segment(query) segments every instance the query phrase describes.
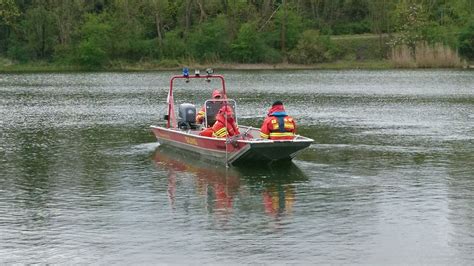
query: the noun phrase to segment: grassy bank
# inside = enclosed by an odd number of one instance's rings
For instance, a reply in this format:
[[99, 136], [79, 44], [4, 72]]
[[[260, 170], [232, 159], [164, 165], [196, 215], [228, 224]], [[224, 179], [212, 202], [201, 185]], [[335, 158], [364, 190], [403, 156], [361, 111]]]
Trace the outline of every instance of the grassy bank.
[[17, 64], [13, 63], [6, 65], [0, 65], [0, 73], [21, 73], [76, 72], [118, 72], [151, 71], [176, 70], [186, 67], [193, 69], [204, 69], [209, 68], [225, 70], [262, 70], [307, 69], [388, 69], [394, 67], [388, 60], [369, 61], [346, 61], [343, 60], [334, 62], [309, 65], [301, 65], [285, 63], [273, 64], [248, 64], [226, 63], [200, 64], [193, 63], [189, 64], [185, 63], [179, 63], [171, 65], [167, 64], [162, 64], [158, 62], [141, 62], [137, 63], [123, 62], [115, 62], [102, 68], [90, 69], [78, 66], [64, 65], [45, 62], [31, 62], [23, 64]]
[[77, 66], [64, 65], [42, 61], [31, 62], [27, 63], [20, 63], [9, 60], [10, 59], [0, 58], [0, 73], [25, 73], [48, 72], [73, 72], [86, 71], [88, 70]]
[[389, 61], [385, 60], [361, 61], [346, 61], [342, 60], [336, 62], [307, 65], [285, 63], [271, 64], [250, 64], [228, 63], [215, 63], [203, 64], [191, 63], [177, 64], [172, 66], [160, 64], [145, 63], [126, 64], [128, 63], [115, 64], [111, 67], [107, 68], [107, 70], [114, 71], [142, 71], [165, 70], [181, 69], [183, 67], [188, 67], [192, 69], [204, 69], [209, 68], [227, 70], [286, 70], [309, 69], [386, 69], [394, 67]]
[[[364, 69], [371, 70], [394, 69], [400, 68], [409, 69], [417, 69], [422, 67], [399, 66], [390, 60], [351, 61], [340, 60], [335, 62], [324, 63], [309, 65], [301, 65], [284, 63], [276, 64], [248, 64], [226, 63], [204, 64], [179, 64], [175, 66], [164, 66], [158, 63], [129, 63], [123, 62], [119, 64], [118, 63], [99, 69], [89, 69], [77, 66], [61, 65], [52, 63], [38, 62], [34, 62], [26, 64], [20, 64], [0, 65], [0, 73], [40, 73], [69, 72], [131, 72], [152, 71], [181, 70], [184, 66], [193, 69], [199, 69], [203, 70], [207, 68], [211, 68], [219, 70], [313, 70], [337, 70]], [[474, 68], [474, 62], [471, 62], [468, 66], [462, 68]]]
[[225, 70], [286, 70], [309, 69], [386, 69], [393, 68], [393, 64], [387, 60], [355, 61], [346, 61], [342, 60], [336, 62], [307, 65], [302, 65], [285, 63], [273, 64], [249, 64], [227, 63], [200, 64], [192, 63], [177, 63], [172, 65], [166, 64], [161, 64], [158, 62], [142, 62], [138, 63], [120, 62], [115, 62], [114, 63], [99, 69], [89, 69], [78, 66], [65, 65], [43, 62], [31, 62], [26, 64], [12, 63], [0, 65], [0, 73], [21, 73], [76, 72], [124, 72], [147, 71], [179, 70], [183, 67], [188, 67], [192, 69], [204, 69], [209, 68]]
[[[176, 70], [180, 71], [183, 67], [187, 67], [191, 69], [202, 69], [211, 68], [219, 70], [309, 70], [313, 69], [318, 70], [337, 70], [364, 69], [371, 70], [394, 69], [400, 68], [407, 69], [432, 68], [446, 68], [441, 64], [432, 64], [437, 67], [429, 66], [422, 66], [411, 63], [400, 64], [398, 61], [384, 59], [359, 61], [355, 60], [340, 60], [333, 62], [305, 65], [284, 63], [274, 64], [249, 64], [227, 63], [212, 63], [206, 64], [173, 62], [171, 65], [169, 61], [164, 63], [158, 62], [141, 62], [133, 63], [121, 61], [115, 61], [110, 64], [99, 69], [88, 69], [80, 66], [68, 65], [44, 62], [32, 62], [24, 64], [16, 63], [4, 59], [0, 59], [0, 73], [35, 73], [74, 72], [131, 72]], [[457, 66], [451, 68], [469, 68], [474, 69], [474, 62], [466, 62], [461, 67]]]

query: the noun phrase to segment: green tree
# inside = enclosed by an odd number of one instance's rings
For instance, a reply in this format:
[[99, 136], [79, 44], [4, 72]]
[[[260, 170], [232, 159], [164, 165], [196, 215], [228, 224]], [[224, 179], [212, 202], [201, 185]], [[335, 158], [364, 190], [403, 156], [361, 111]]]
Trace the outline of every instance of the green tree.
[[53, 13], [56, 20], [55, 24], [58, 30], [58, 40], [60, 45], [65, 46], [70, 45], [72, 41], [72, 37], [73, 33], [77, 30], [82, 19], [84, 8], [78, 1], [71, 0], [67, 1], [59, 0], [51, 0], [51, 9]]
[[296, 45], [301, 34], [305, 28], [305, 23], [303, 19], [297, 14], [293, 7], [288, 7], [286, 11], [282, 8], [279, 9], [275, 15], [275, 19], [273, 29], [271, 29], [271, 34], [270, 39], [272, 42], [274, 48], [281, 48], [282, 42], [282, 30], [286, 31], [283, 33], [284, 38], [285, 50], [287, 51], [293, 49]]
[[81, 36], [81, 40], [76, 50], [75, 56], [77, 63], [88, 68], [100, 68], [107, 62], [109, 54], [107, 53], [110, 49], [111, 31], [112, 27], [105, 21], [106, 14], [90, 14], [86, 16], [84, 24], [80, 30]]
[[11, 38], [11, 33], [12, 29], [15, 30], [13, 27], [17, 24], [15, 23], [20, 15], [20, 12], [14, 0], [0, 0], [0, 52], [5, 52], [7, 51], [9, 39]]
[[370, 32], [369, 17], [369, 11], [371, 6], [374, 6], [379, 4], [384, 1], [373, 1], [369, 4], [366, 0], [347, 0], [341, 1], [340, 14], [340, 19], [334, 22], [333, 29], [333, 34], [359, 34], [363, 33]]
[[110, 44], [108, 52], [114, 59], [123, 58], [123, 59], [138, 60], [142, 58], [145, 54], [149, 53], [145, 36], [145, 28], [142, 22], [142, 17], [144, 5], [144, 1], [115, 0], [107, 12], [103, 17], [105, 23], [111, 27], [109, 36], [110, 40]]
[[54, 27], [56, 27], [57, 35], [57, 44], [54, 49], [54, 60], [59, 62], [70, 63], [71, 55], [73, 52], [74, 38], [77, 34], [83, 20], [87, 6], [82, 1], [72, 0], [65, 1], [61, 0], [49, 0], [50, 7], [49, 7], [54, 15], [54, 21], [55, 19]]
[[11, 26], [15, 23], [16, 19], [20, 16], [20, 12], [14, 0], [0, 0], [0, 24]]
[[395, 23], [398, 34], [392, 41], [390, 45], [395, 46], [403, 44], [409, 47], [413, 56], [415, 55], [417, 42], [424, 41], [427, 39], [425, 34], [427, 25], [428, 17], [423, 5], [414, 3], [408, 3], [402, 0], [397, 6], [394, 15]]
[[166, 12], [168, 5], [168, 0], [146, 0], [144, 7], [145, 9], [143, 13], [147, 16], [150, 21], [150, 18], [154, 27], [154, 34], [157, 38], [159, 44], [162, 44], [163, 40], [164, 24], [165, 26], [167, 16]]
[[258, 13], [254, 5], [249, 4], [247, 0], [228, 0], [227, 9], [227, 13], [225, 13], [225, 17], [227, 18], [228, 22], [229, 33], [231, 37], [235, 37], [240, 28], [240, 24], [248, 22], [255, 21], [259, 19]]
[[208, 21], [194, 28], [193, 31], [189, 36], [188, 41], [190, 49], [190, 53], [193, 57], [202, 61], [213, 62], [220, 59], [224, 59], [229, 52], [230, 44], [228, 32], [228, 25], [226, 17], [221, 15], [213, 19]]
[[24, 39], [26, 49], [33, 59], [46, 59], [51, 57], [58, 40], [57, 28], [55, 26], [55, 18], [53, 13], [45, 8], [42, 4], [38, 6], [27, 10], [26, 14], [21, 26], [21, 34]]

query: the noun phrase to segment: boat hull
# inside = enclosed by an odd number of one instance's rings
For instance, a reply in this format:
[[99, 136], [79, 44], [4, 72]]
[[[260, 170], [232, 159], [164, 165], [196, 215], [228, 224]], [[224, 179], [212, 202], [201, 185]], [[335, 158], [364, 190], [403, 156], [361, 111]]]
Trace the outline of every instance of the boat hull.
[[160, 144], [165, 145], [173, 146], [180, 149], [203, 155], [212, 159], [222, 160], [225, 161], [227, 157], [231, 156], [241, 149], [247, 144], [243, 143], [236, 144], [226, 143], [226, 139], [211, 138], [200, 136], [190, 131], [184, 131], [177, 129], [170, 129], [162, 127], [152, 126], [152, 130]]
[[269, 163], [277, 161], [290, 161], [300, 152], [311, 145], [312, 139], [299, 136], [293, 140], [277, 141], [259, 139], [253, 136], [258, 135], [258, 131], [249, 127], [240, 127], [246, 130], [248, 138], [229, 139], [217, 138], [211, 138], [198, 135], [199, 131], [183, 130], [172, 128], [168, 128], [157, 126], [152, 126], [151, 128], [157, 139], [160, 144], [172, 146], [182, 150], [188, 151], [202, 155], [203, 158], [222, 162], [231, 165], [240, 165], [248, 163]]
[[311, 145], [311, 142], [307, 141], [303, 142], [279, 141], [280, 142], [260, 143], [259, 142], [253, 143], [249, 143], [249, 149], [242, 149], [246, 151], [238, 155], [229, 159], [229, 163], [233, 165], [237, 165], [244, 164], [248, 162], [266, 162], [287, 161], [291, 160], [300, 152]]

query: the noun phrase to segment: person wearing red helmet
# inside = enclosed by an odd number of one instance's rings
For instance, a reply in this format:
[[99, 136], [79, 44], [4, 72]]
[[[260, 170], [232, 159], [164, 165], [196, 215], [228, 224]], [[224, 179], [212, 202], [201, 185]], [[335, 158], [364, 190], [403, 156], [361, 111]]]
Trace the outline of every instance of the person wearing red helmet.
[[260, 134], [261, 138], [275, 140], [290, 140], [295, 137], [296, 129], [296, 124], [293, 118], [287, 114], [281, 101], [275, 101], [269, 111], [262, 125], [260, 130]]
[[202, 131], [200, 133], [201, 136], [224, 138], [228, 136], [232, 136], [240, 134], [239, 130], [234, 118], [234, 114], [232, 108], [226, 105], [221, 108], [216, 116], [216, 121], [213, 126]]
[[[204, 122], [205, 116], [205, 112], [206, 108], [204, 104], [196, 116], [196, 122], [197, 124], [201, 124]], [[221, 92], [217, 89], [215, 89], [212, 94], [212, 99], [219, 99], [223, 98], [223, 96]]]

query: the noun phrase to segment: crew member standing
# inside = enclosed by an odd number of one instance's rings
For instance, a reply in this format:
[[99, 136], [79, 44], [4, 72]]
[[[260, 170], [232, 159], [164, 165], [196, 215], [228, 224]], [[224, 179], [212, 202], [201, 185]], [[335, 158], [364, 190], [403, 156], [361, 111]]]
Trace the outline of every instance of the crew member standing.
[[260, 130], [260, 136], [265, 139], [278, 140], [292, 140], [295, 136], [296, 130], [296, 126], [295, 122], [293, 118], [287, 114], [281, 101], [275, 101], [269, 111], [264, 121]]

